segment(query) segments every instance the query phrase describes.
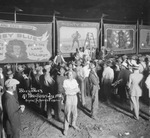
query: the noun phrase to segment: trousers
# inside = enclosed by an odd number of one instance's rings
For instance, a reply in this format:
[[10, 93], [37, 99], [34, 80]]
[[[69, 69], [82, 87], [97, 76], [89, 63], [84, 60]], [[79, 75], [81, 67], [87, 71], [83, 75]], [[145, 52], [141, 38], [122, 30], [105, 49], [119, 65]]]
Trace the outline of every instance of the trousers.
[[91, 95], [92, 93], [92, 96], [91, 100], [92, 98], [91, 105], [91, 113], [94, 118], [97, 114], [98, 110], [98, 103], [99, 105], [98, 97], [98, 93], [99, 89], [98, 86], [94, 85], [93, 86], [92, 90]]
[[[69, 129], [70, 119], [71, 118], [72, 120], [72, 126], [76, 126], [77, 114], [77, 95], [68, 95], [66, 96], [65, 109], [65, 119], [64, 126], [64, 130], [68, 130]], [[72, 113], [72, 119], [71, 116], [71, 115]]]

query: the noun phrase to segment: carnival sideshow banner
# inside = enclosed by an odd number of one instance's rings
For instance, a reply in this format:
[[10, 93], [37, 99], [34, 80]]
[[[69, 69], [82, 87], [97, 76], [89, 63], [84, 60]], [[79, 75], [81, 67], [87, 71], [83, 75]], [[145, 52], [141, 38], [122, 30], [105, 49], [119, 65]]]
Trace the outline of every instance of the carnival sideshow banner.
[[51, 56], [51, 35], [52, 25], [50, 24], [30, 24], [20, 23], [22, 24], [16, 23], [0, 22], [0, 63], [20, 63], [33, 62], [37, 62], [48, 61], [48, 60]]
[[80, 47], [84, 47], [84, 49], [88, 48], [92, 49], [93, 47], [96, 48], [98, 47], [98, 37], [99, 23], [84, 22], [66, 21], [57, 21], [58, 39], [58, 52], [60, 52], [65, 56], [70, 56], [71, 53], [75, 53], [77, 48], [78, 50]]
[[148, 53], [146, 52], [150, 52], [150, 26], [145, 26], [141, 25], [139, 26], [139, 30], [140, 34], [139, 32], [140, 37], [138, 38], [140, 38], [139, 43], [139, 52], [143, 53], [142, 52]]
[[135, 25], [120, 25], [108, 24], [104, 24], [104, 26], [105, 46], [108, 51], [110, 50], [114, 51], [115, 54], [121, 54], [136, 53], [135, 39], [136, 27]]

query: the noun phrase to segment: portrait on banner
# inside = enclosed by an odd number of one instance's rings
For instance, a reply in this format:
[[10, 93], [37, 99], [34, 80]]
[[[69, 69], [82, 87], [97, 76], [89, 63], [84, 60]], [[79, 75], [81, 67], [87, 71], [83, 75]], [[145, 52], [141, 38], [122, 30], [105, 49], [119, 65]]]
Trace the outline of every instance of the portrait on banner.
[[105, 45], [107, 49], [112, 50], [117, 53], [126, 54], [126, 53], [135, 52], [135, 28], [131, 26], [119, 25], [107, 25], [103, 26], [105, 27]]
[[20, 40], [14, 39], [15, 40], [10, 40], [6, 46], [6, 52], [7, 50], [6, 55], [7, 57], [8, 55], [10, 59], [17, 60], [23, 60], [27, 58], [26, 47], [25, 43], [24, 42]]
[[58, 21], [58, 43], [59, 49], [58, 49], [62, 54], [66, 54], [75, 53], [77, 48], [78, 49], [81, 48], [81, 47], [85, 49], [88, 48], [92, 49], [93, 48], [97, 48], [98, 44], [98, 30], [99, 26], [98, 23], [90, 23], [80, 22]]

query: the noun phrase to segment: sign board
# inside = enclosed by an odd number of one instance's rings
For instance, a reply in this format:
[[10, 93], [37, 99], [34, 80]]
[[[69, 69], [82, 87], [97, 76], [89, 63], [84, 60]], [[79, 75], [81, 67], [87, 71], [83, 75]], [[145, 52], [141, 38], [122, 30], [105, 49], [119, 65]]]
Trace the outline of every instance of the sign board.
[[0, 63], [18, 63], [35, 62], [39, 62], [48, 61], [48, 60], [51, 56], [51, 50], [52, 52], [51, 45], [51, 40], [52, 24], [32, 24], [20, 23], [16, 23], [0, 22]]

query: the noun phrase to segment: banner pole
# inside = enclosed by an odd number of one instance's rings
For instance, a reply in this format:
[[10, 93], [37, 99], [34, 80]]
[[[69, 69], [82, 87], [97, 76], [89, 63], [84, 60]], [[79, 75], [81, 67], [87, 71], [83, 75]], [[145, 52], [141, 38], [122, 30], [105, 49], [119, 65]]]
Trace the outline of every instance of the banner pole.
[[56, 50], [55, 45], [55, 12], [54, 10], [53, 19], [53, 54], [55, 57], [55, 48]]
[[102, 43], [103, 37], [103, 15], [101, 18], [101, 48], [103, 45], [103, 41]]
[[137, 41], [136, 40], [137, 44], [136, 42], [137, 48], [137, 49], [136, 52], [137, 50], [136, 55], [140, 54], [139, 53], [139, 46], [140, 48], [139, 43], [139, 19], [137, 19], [137, 24], [136, 28], [137, 38], [136, 37]]
[[15, 7], [14, 16], [14, 20], [15, 24], [17, 19], [16, 18], [16, 9]]
[[23, 10], [15, 6], [14, 9], [14, 21], [16, 24], [17, 20], [17, 11], [20, 12], [24, 11]]

